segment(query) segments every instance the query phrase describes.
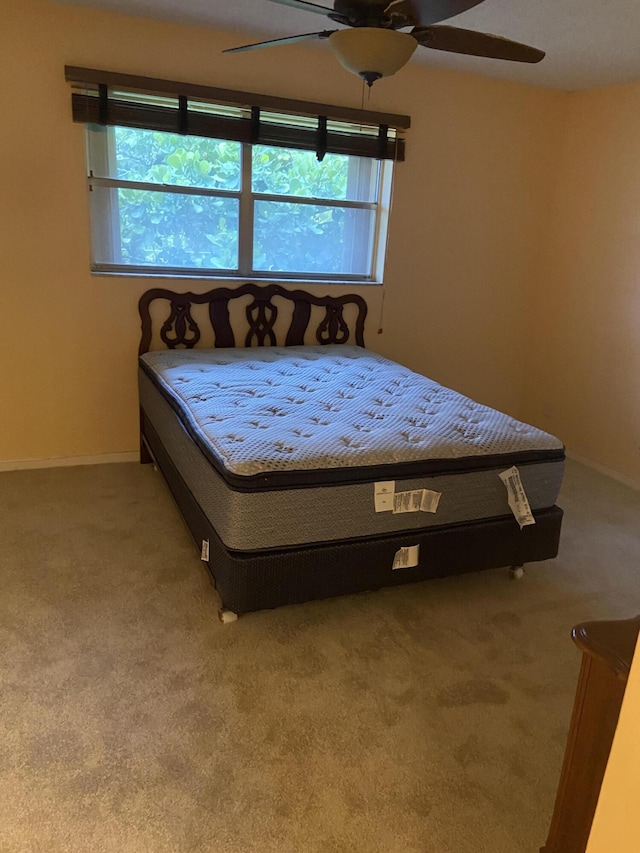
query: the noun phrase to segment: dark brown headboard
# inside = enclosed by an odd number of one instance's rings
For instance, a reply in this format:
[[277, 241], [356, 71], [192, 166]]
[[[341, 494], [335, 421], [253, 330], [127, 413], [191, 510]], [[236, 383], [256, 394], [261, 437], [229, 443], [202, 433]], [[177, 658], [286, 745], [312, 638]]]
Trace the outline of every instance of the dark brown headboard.
[[[160, 338], [169, 349], [181, 347], [191, 349], [197, 345], [201, 337], [201, 331], [191, 312], [191, 305], [208, 304], [208, 314], [214, 336], [214, 346], [219, 347], [236, 347], [236, 339], [230, 321], [229, 300], [248, 295], [254, 298], [245, 311], [248, 329], [242, 346], [248, 347], [255, 343], [259, 346], [278, 345], [274, 328], [279, 309], [270, 301], [276, 296], [293, 302], [292, 316], [286, 335], [284, 346], [303, 345], [313, 306], [324, 307], [324, 315], [315, 332], [315, 337], [319, 344], [343, 344], [352, 339], [354, 343], [364, 347], [364, 324], [367, 312], [366, 302], [359, 295], [329, 296], [318, 297], [301, 290], [289, 291], [276, 284], [262, 286], [252, 283], [247, 283], [238, 288], [216, 288], [202, 294], [179, 293], [159, 288], [146, 291], [138, 301], [142, 327], [139, 355], [147, 352], [151, 344], [153, 328], [150, 306], [154, 300], [168, 300], [169, 312], [160, 329]], [[349, 304], [357, 305], [357, 317], [354, 330], [350, 330], [343, 316], [343, 308]]]

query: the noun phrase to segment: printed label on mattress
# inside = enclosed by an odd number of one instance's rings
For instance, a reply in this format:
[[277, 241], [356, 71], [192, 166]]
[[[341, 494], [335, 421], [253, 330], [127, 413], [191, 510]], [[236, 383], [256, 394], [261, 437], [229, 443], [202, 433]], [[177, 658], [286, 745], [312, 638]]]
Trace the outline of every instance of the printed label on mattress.
[[209, 561], [209, 540], [202, 540], [201, 553], [201, 561]]
[[498, 475], [503, 482], [507, 490], [508, 499], [508, 503], [521, 529], [525, 526], [535, 524], [535, 520], [532, 514], [530, 506], [517, 467], [514, 466]]
[[442, 493], [424, 489], [419, 489], [402, 492], [397, 492], [393, 497], [393, 514], [410, 513], [421, 511], [435, 513]]
[[395, 554], [392, 566], [392, 570], [394, 570], [418, 566], [419, 562], [419, 546], [420, 545], [401, 547]]
[[423, 488], [420, 509], [423, 512], [436, 513], [442, 493], [430, 490], [424, 489]]
[[420, 511], [422, 499], [422, 489], [402, 492], [398, 492], [394, 495], [393, 508], [393, 514], [417, 512]]
[[395, 481], [382, 481], [374, 484], [374, 494], [375, 512], [393, 511], [395, 486]]

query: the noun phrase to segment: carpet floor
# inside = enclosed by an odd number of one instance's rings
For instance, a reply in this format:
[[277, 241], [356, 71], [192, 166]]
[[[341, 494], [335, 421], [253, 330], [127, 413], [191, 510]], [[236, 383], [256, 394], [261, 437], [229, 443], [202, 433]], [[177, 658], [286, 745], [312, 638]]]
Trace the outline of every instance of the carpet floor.
[[640, 613], [640, 493], [570, 462], [560, 504], [567, 511], [559, 558], [530, 567], [522, 581], [511, 582], [503, 569], [247, 615], [229, 626], [217, 621], [217, 601], [202, 562], [159, 475], [149, 466], [130, 464], [14, 472], [0, 474], [0, 657], [0, 850], [4, 853], [147, 853], [485, 853], [532, 853], [546, 840], [581, 658], [569, 637], [574, 623], [599, 618], [626, 618]]

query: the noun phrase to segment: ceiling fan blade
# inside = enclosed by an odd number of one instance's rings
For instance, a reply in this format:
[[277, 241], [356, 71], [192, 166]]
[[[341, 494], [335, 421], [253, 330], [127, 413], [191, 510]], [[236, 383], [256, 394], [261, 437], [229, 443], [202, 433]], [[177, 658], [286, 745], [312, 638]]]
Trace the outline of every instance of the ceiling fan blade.
[[249, 44], [224, 50], [223, 53], [243, 52], [266, 47], [271, 47], [286, 44], [292, 44], [305, 41], [309, 41], [319, 39], [328, 39], [335, 31], [331, 31], [323, 31], [298, 35]]
[[411, 33], [421, 45], [431, 49], [439, 50], [475, 56], [520, 62], [533, 63], [540, 62], [545, 56], [546, 52], [499, 36], [447, 26], [415, 27]]
[[392, 0], [384, 13], [391, 18], [406, 18], [407, 25], [422, 26], [428, 26], [453, 17], [479, 4], [485, 0]]
[[307, 11], [327, 15], [327, 16], [334, 11], [332, 8], [328, 8], [321, 5], [310, 2], [306, 0], [270, 0], [273, 2], [299, 9], [303, 11]]

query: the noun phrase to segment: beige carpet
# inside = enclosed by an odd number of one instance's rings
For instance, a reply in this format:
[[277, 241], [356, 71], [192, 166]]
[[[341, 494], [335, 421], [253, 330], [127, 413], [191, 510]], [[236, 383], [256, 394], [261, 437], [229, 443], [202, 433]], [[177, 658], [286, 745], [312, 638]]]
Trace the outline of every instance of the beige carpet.
[[116, 853], [206, 851], [214, 853], [406, 853], [517, 853], [537, 850], [547, 836], [580, 659], [568, 636], [573, 623], [587, 619], [628, 617], [640, 613], [640, 494], [572, 463], [561, 502], [567, 513], [561, 555], [556, 561], [532, 566], [523, 581], [511, 582], [502, 570], [253, 614], [225, 627], [217, 621], [215, 595], [189, 536], [158, 474], [134, 464], [0, 474], [1, 603], [0, 846], [2, 853], [77, 851]]

